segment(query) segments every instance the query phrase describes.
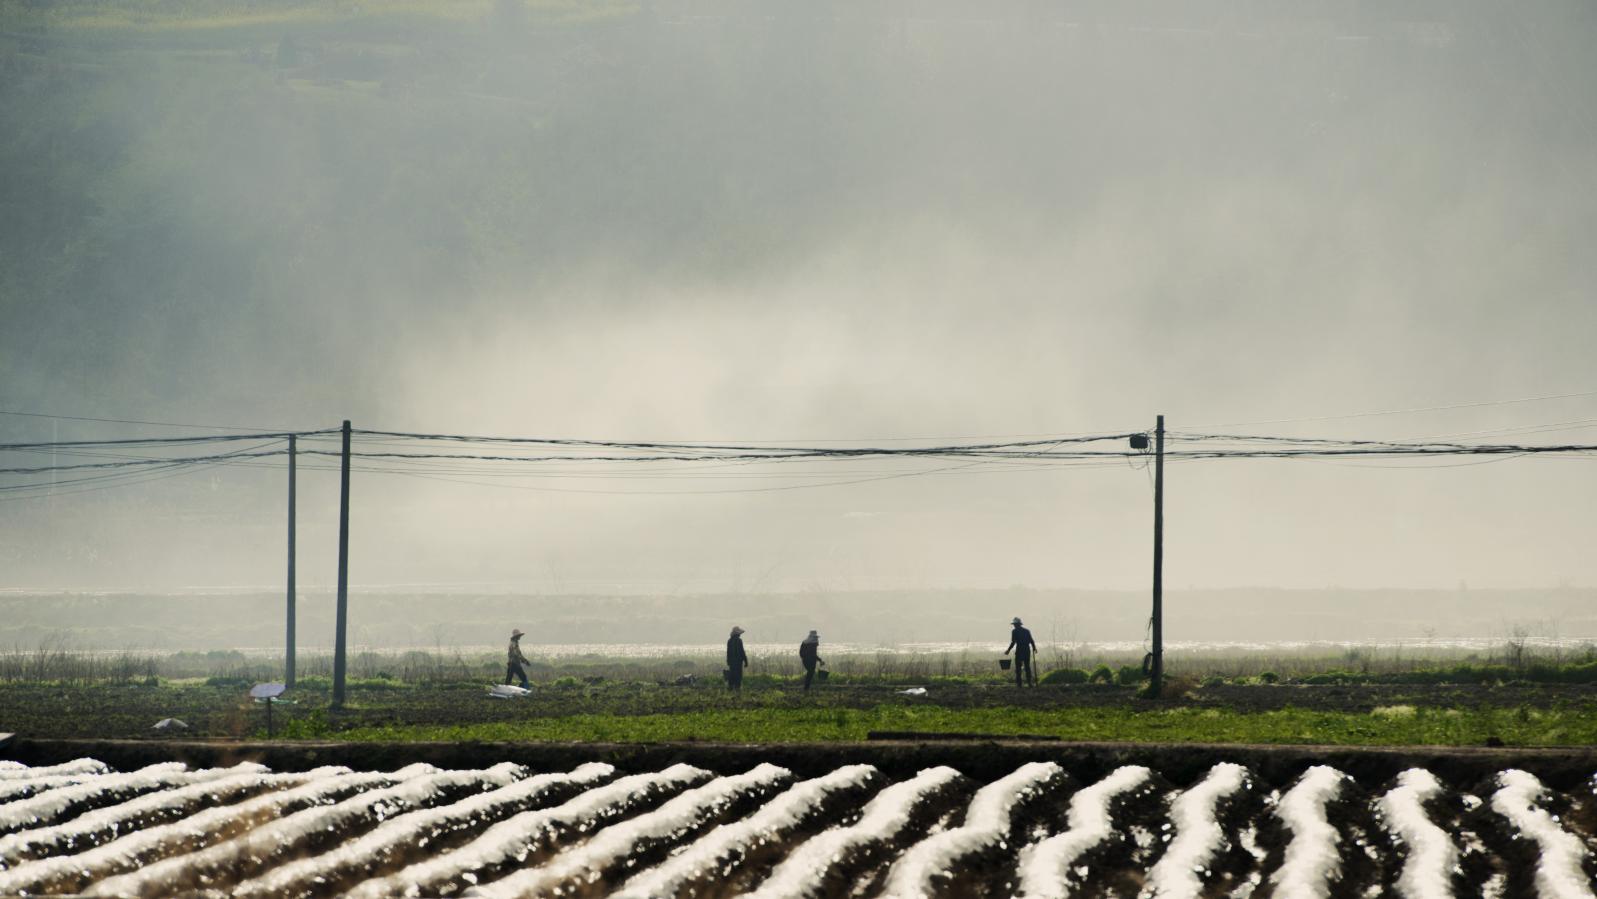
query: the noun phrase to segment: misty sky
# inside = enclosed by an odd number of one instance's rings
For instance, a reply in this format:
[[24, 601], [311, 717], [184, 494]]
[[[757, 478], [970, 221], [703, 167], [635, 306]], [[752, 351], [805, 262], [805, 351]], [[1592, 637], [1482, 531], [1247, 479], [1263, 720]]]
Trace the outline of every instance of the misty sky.
[[[667, 4], [590, 22], [547, 23], [529, 11], [379, 29], [380, 22], [120, 42], [72, 32], [0, 41], [0, 410], [293, 430], [337, 426], [454, 433], [659, 440], [892, 440], [1148, 430], [1161, 412], [1175, 430], [1406, 439], [1555, 424], [1509, 442], [1597, 442], [1597, 91], [1597, 8], [1585, 2], [1077, 4]], [[356, 472], [351, 577], [355, 585], [478, 582], [560, 592], [621, 585], [670, 591], [982, 586], [1145, 587], [1150, 557], [1152, 482], [1139, 465], [1034, 472], [979, 468], [810, 489], [767, 489], [948, 466], [862, 461], [675, 477], [597, 479], [598, 468], [482, 485]], [[1430, 467], [1246, 460], [1174, 464], [1167, 472], [1167, 581], [1172, 588], [1597, 584], [1597, 463], [1583, 459], [1445, 460]], [[0, 587], [122, 587], [276, 584], [283, 566], [283, 468], [228, 467], [116, 490], [0, 502]], [[335, 475], [310, 469], [301, 476], [301, 582], [330, 583], [336, 538]], [[0, 416], [5, 442], [183, 433], [167, 428]], [[1581, 393], [1564, 399], [1325, 420], [1321, 417]]]

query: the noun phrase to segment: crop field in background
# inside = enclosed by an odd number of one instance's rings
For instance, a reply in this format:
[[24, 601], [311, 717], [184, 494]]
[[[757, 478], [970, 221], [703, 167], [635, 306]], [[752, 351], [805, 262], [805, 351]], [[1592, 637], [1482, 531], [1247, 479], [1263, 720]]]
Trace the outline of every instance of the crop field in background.
[[896, 780], [869, 764], [846, 764], [809, 779], [771, 763], [720, 773], [683, 763], [631, 774], [595, 761], [568, 770], [536, 771], [507, 762], [470, 770], [443, 770], [421, 762], [388, 772], [333, 767], [278, 773], [252, 763], [194, 770], [172, 761], [125, 773], [84, 759], [39, 769], [0, 761], [0, 893], [152, 896], [188, 890], [230, 896], [669, 896], [1100, 897], [1368, 897], [1547, 899], [1591, 896], [1597, 840], [1597, 779], [1559, 793], [1525, 770], [1507, 769], [1474, 783], [1449, 783], [1420, 767], [1381, 783], [1362, 783], [1333, 767], [1317, 765], [1275, 784], [1242, 765], [1220, 761], [1191, 783], [1174, 783], [1148, 767], [1126, 764], [1100, 778], [1079, 778], [1059, 763], [1036, 760], [994, 778], [973, 778], [942, 764]]
[[[1585, 641], [1536, 642], [1512, 639], [1448, 644], [1238, 645], [1199, 644], [1166, 650], [1166, 672], [1175, 678], [1209, 683], [1321, 683], [1597, 683], [1597, 643]], [[88, 651], [75, 648], [68, 634], [0, 649], [0, 683], [142, 683], [219, 680], [253, 683], [283, 678], [281, 650], [154, 651], [135, 649]], [[674, 681], [685, 676], [719, 681], [725, 652], [721, 645], [654, 645], [525, 645], [530, 679], [543, 684], [608, 681], [654, 683]], [[1009, 677], [997, 667], [1003, 645], [984, 644], [877, 647], [842, 645], [822, 647], [833, 677], [842, 682], [915, 685], [935, 681], [999, 684]], [[412, 685], [475, 683], [503, 678], [503, 648], [437, 646], [423, 649], [351, 651], [349, 673], [356, 679]], [[1044, 645], [1037, 660], [1038, 675], [1062, 684], [1098, 681], [1128, 685], [1139, 681], [1144, 648], [1119, 644]], [[794, 645], [750, 644], [750, 683], [775, 684], [801, 675]], [[331, 677], [332, 657], [325, 651], [301, 651], [297, 659], [298, 676], [311, 679]]]
[[[278, 739], [396, 742], [425, 741], [602, 741], [853, 742], [880, 731], [1041, 736], [1066, 740], [1376, 745], [1572, 746], [1597, 744], [1597, 691], [1582, 685], [1421, 686], [1403, 685], [1282, 685], [1194, 686], [1157, 701], [1140, 698], [1139, 687], [1089, 684], [1042, 687], [1024, 691], [997, 685], [933, 684], [912, 695], [899, 685], [829, 684], [806, 693], [795, 685], [753, 686], [734, 696], [719, 684], [672, 685], [612, 683], [535, 686], [530, 695], [510, 700], [490, 697], [485, 683], [407, 687], [379, 681], [354, 681], [343, 709], [333, 709], [326, 682], [304, 682], [286, 695], [293, 703], [273, 705], [273, 733]], [[248, 699], [244, 683], [153, 686], [10, 685], [0, 690], [0, 728], [29, 738], [262, 739], [268, 736], [265, 706]], [[152, 727], [167, 717], [184, 721], [183, 729], [160, 732]]]
[[[1044, 736], [1064, 740], [1315, 744], [1563, 746], [1597, 744], [1597, 667], [1584, 647], [1540, 652], [1509, 646], [1482, 653], [1427, 660], [1408, 649], [1174, 655], [1164, 697], [1149, 700], [1136, 653], [1043, 654], [1040, 688], [1019, 690], [997, 666], [993, 649], [933, 652], [829, 651], [830, 680], [803, 692], [797, 662], [788, 652], [758, 648], [741, 694], [725, 690], [717, 648], [683, 647], [628, 654], [532, 648], [532, 692], [514, 700], [490, 697], [487, 687], [504, 679], [498, 653], [437, 650], [351, 655], [348, 702], [333, 709], [328, 656], [300, 656], [298, 683], [274, 710], [274, 737], [408, 742], [421, 740], [608, 741], [715, 740], [745, 742], [864, 740], [876, 731]], [[281, 662], [269, 655], [226, 652], [161, 654], [75, 652], [47, 646], [0, 654], [0, 729], [38, 738], [265, 738], [265, 708], [246, 697], [250, 685], [282, 679]], [[156, 732], [152, 725], [169, 717], [185, 722], [180, 732]]]

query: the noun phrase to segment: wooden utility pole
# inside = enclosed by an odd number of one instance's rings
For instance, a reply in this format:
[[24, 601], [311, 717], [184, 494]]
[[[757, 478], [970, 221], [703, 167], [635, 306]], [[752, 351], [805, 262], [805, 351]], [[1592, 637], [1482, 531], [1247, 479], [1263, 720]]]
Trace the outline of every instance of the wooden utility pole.
[[294, 686], [296, 675], [296, 608], [297, 602], [296, 571], [296, 436], [291, 434], [288, 439], [287, 560], [285, 686]]
[[1163, 538], [1163, 487], [1164, 415], [1157, 415], [1155, 440], [1155, 461], [1154, 538], [1152, 592], [1152, 662], [1149, 695], [1158, 699], [1162, 688], [1163, 667], [1162, 636], [1162, 572]]
[[335, 708], [342, 708], [345, 698], [347, 611], [348, 558], [349, 498], [350, 477], [351, 426], [349, 421], [345, 420], [342, 425], [342, 443], [339, 532], [338, 569], [332, 703]]

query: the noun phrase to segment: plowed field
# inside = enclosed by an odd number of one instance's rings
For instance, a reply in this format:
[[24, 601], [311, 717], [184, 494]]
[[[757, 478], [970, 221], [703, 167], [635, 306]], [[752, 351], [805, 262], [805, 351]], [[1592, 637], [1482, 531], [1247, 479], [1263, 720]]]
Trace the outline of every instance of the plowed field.
[[1471, 783], [1450, 783], [1418, 766], [1380, 783], [1365, 783], [1324, 764], [1274, 784], [1249, 767], [1222, 760], [1181, 785], [1142, 765], [1122, 765], [1098, 777], [1079, 777], [1055, 761], [1032, 761], [983, 779], [940, 764], [895, 778], [868, 764], [843, 764], [809, 778], [769, 762], [722, 775], [684, 762], [630, 775], [597, 760], [551, 772], [507, 762], [460, 771], [416, 763], [390, 772], [333, 767], [279, 774], [253, 763], [207, 769], [167, 761], [124, 773], [84, 759], [45, 767], [0, 761], [0, 894], [287, 896], [681, 896], [1368, 897], [1592, 897], [1597, 829], [1597, 780], [1556, 792], [1528, 772], [1508, 768]]

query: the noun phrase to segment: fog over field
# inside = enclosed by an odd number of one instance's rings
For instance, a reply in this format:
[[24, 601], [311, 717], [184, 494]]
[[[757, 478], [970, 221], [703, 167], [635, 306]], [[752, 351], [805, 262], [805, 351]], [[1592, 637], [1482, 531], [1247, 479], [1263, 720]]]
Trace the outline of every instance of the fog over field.
[[[1010, 638], [1010, 616], [1022, 616], [1050, 658], [1117, 653], [1140, 657], [1148, 648], [1148, 599], [1144, 592], [1002, 589], [981, 591], [869, 591], [693, 595], [549, 595], [364, 591], [351, 598], [350, 641], [360, 649], [499, 652], [512, 626], [529, 632], [522, 642], [541, 657], [646, 655], [660, 657], [719, 651], [732, 621], [745, 628], [751, 651], [788, 658], [809, 629], [818, 629], [828, 651], [849, 654], [894, 647], [921, 654], [996, 656]], [[1467, 655], [1502, 659], [1514, 645], [1539, 657], [1592, 658], [1597, 651], [1597, 589], [1495, 591], [1267, 590], [1169, 591], [1165, 597], [1165, 645], [1175, 654], [1239, 655], [1267, 651], [1307, 656], [1394, 659]], [[223, 594], [0, 594], [0, 655], [12, 662], [26, 653], [245, 649], [263, 655], [281, 653], [283, 593], [254, 591]], [[330, 650], [334, 632], [334, 596], [310, 589], [298, 601], [298, 647], [313, 654]]]
[[[1597, 6], [1584, 2], [1027, 2], [740, 0], [328, 4], [88, 0], [61, 4], [0, 3], [0, 413], [0, 429], [1, 443], [335, 427], [477, 435], [867, 445], [1146, 431], [1161, 412], [1175, 432], [1597, 444], [1597, 54]], [[838, 622], [877, 591], [962, 598], [949, 619], [1008, 619], [991, 590], [1088, 591], [1065, 604], [1083, 639], [1138, 639], [1151, 558], [1152, 472], [1141, 462], [1042, 468], [960, 460], [832, 460], [711, 468], [560, 463], [518, 473], [355, 469], [350, 574], [358, 630], [363, 592], [471, 595], [639, 594], [659, 608], [673, 597], [742, 597], [724, 613], [800, 625], [818, 595]], [[1495, 596], [1503, 608], [1469, 608], [1484, 637], [1519, 620], [1588, 634], [1597, 568], [1597, 465], [1591, 457], [1492, 457], [1392, 462], [1254, 459], [1172, 462], [1166, 472], [1166, 585], [1207, 603], [1185, 632], [1221, 632], [1269, 598], [1324, 634], [1369, 632], [1371, 603], [1336, 599], [1369, 588], [1407, 629], [1463, 630], [1436, 596]], [[0, 497], [0, 587], [34, 598], [6, 616], [24, 642], [59, 624], [48, 599], [64, 590], [154, 594], [236, 587], [280, 604], [285, 552], [285, 460], [275, 457], [101, 489], [87, 483]], [[331, 457], [305, 457], [299, 475], [299, 573], [309, 593], [324, 595], [336, 566], [337, 476]], [[4, 451], [6, 468], [116, 458]], [[1088, 629], [1095, 607], [1136, 609]], [[586, 643], [621, 628], [595, 614]]]

